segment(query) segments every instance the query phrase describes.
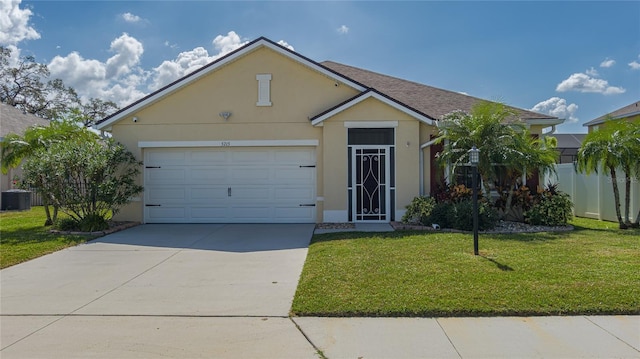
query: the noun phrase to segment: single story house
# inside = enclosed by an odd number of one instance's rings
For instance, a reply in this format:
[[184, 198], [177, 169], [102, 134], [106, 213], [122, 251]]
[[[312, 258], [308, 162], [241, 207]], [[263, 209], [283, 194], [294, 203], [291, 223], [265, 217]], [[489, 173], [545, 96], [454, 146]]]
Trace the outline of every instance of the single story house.
[[552, 136], [556, 138], [557, 142], [556, 150], [558, 151], [559, 155], [557, 163], [559, 164], [568, 163], [574, 163], [577, 159], [577, 153], [582, 144], [586, 134], [553, 134]]
[[[35, 126], [48, 126], [49, 122], [50, 121], [25, 112], [13, 106], [0, 102], [0, 143], [7, 135], [12, 133], [22, 135], [27, 128]], [[6, 174], [0, 174], [0, 190], [5, 191], [17, 188], [14, 185], [13, 181], [15, 177], [20, 178], [22, 173], [21, 168], [17, 167], [18, 168], [10, 168]]]
[[[434, 162], [437, 149], [433, 142], [441, 116], [455, 110], [468, 110], [481, 99], [333, 62], [317, 62], [261, 37], [114, 113], [97, 124], [97, 129], [108, 132], [145, 163], [141, 180], [146, 190], [119, 213], [118, 219], [157, 223], [357, 222], [361, 221], [384, 222], [399, 220], [414, 196], [429, 194], [442, 172]], [[564, 121], [551, 116], [517, 109], [518, 121], [523, 121], [535, 135]]]
[[583, 126], [587, 127], [589, 132], [596, 130], [601, 126], [608, 120], [615, 120], [640, 121], [640, 101], [637, 101], [628, 105], [594, 119], [583, 124]]

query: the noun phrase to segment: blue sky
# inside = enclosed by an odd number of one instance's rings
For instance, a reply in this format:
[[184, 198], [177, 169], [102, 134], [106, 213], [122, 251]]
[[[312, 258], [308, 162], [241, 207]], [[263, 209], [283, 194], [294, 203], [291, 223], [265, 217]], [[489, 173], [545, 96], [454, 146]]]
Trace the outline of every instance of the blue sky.
[[84, 96], [110, 99], [124, 105], [260, 36], [279, 41], [305, 56], [317, 61], [331, 60], [430, 85], [553, 115], [568, 119], [558, 129], [558, 133], [581, 133], [587, 130], [581, 124], [640, 99], [640, 2], [591, 1], [541, 2], [502, 1], [446, 2], [418, 1], [407, 2], [241, 1], [42, 1], [0, 0], [0, 45], [12, 48], [15, 54], [36, 56], [37, 61], [48, 64], [53, 75], [61, 78]]

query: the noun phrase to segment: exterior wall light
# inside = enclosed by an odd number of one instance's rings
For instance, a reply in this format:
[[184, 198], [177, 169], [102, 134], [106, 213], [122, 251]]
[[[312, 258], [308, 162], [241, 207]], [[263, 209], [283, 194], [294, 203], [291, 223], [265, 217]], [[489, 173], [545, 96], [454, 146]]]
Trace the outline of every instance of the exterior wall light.
[[226, 122], [228, 119], [232, 114], [231, 112], [225, 111], [224, 112], [220, 112], [219, 114], [220, 118], [221, 116]]

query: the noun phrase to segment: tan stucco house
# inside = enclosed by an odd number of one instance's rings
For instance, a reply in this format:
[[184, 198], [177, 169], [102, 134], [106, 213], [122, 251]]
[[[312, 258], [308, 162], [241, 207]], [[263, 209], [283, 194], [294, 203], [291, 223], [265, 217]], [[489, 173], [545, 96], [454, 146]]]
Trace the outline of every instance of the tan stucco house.
[[[136, 199], [119, 214], [120, 219], [157, 223], [347, 222], [370, 221], [386, 222], [399, 219], [414, 196], [429, 194], [442, 172], [435, 164], [434, 157], [437, 151], [432, 142], [440, 117], [454, 110], [468, 110], [481, 99], [332, 62], [316, 62], [265, 38], [260, 38], [147, 96], [99, 122], [97, 128], [111, 133], [114, 138], [124, 144], [145, 163], [141, 181], [145, 188], [144, 195]], [[517, 109], [519, 118], [537, 134], [564, 121], [550, 116]]]
[[637, 101], [628, 105], [606, 114], [583, 124], [583, 126], [587, 127], [589, 132], [596, 130], [601, 126], [605, 126], [607, 121], [628, 121], [633, 122], [640, 121], [640, 101]]
[[[6, 136], [13, 133], [14, 134], [22, 135], [27, 128], [35, 126], [48, 126], [49, 122], [50, 121], [25, 112], [13, 106], [0, 102], [0, 142], [3, 141]], [[20, 178], [22, 174], [22, 170], [20, 166], [16, 168], [10, 168], [6, 174], [0, 173], [0, 190], [5, 191], [15, 189], [13, 181], [14, 178]]]

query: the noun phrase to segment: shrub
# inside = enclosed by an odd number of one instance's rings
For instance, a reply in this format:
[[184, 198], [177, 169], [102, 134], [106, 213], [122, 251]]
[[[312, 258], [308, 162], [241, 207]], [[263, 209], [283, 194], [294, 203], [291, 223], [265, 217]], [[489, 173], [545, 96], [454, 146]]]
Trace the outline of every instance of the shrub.
[[431, 216], [427, 219], [429, 223], [424, 223], [425, 225], [438, 224], [442, 228], [451, 228], [452, 220], [454, 211], [453, 207], [453, 203], [449, 202], [440, 202], [435, 205], [431, 212]]
[[80, 231], [85, 232], [91, 232], [104, 230], [109, 228], [108, 222], [102, 215], [98, 214], [91, 214], [81, 219], [79, 223], [78, 222]]
[[56, 220], [56, 221], [54, 225], [55, 228], [62, 231], [74, 231], [79, 230], [79, 224], [75, 219], [71, 218], [64, 218]]
[[[473, 230], [473, 200], [464, 200], [466, 201], [461, 201], [453, 205], [452, 228], [469, 231]], [[495, 208], [485, 201], [483, 201], [478, 203], [478, 229], [481, 230], [493, 229], [496, 225], [498, 221], [498, 214]]]
[[432, 211], [436, 204], [435, 199], [431, 197], [415, 197], [410, 204], [406, 207], [406, 211], [402, 218], [402, 223], [418, 223], [426, 225], [430, 225], [429, 220]]
[[549, 185], [545, 190], [537, 195], [534, 201], [534, 204], [531, 209], [525, 212], [525, 220], [529, 223], [535, 225], [562, 226], [565, 225], [573, 218], [572, 210], [573, 204], [569, 195], [557, 190], [556, 185]]

